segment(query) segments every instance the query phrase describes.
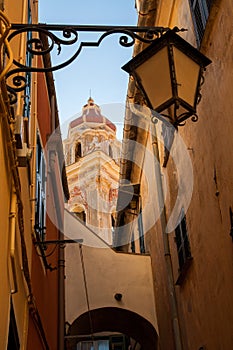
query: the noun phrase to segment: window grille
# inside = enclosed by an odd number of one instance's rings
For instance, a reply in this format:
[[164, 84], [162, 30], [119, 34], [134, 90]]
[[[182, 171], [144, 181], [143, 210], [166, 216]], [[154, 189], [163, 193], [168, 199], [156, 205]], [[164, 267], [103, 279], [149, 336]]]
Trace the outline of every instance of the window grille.
[[206, 25], [209, 15], [212, 4], [214, 0], [190, 0], [190, 5], [196, 34], [197, 42], [198, 46], [200, 46], [204, 33]]
[[36, 164], [36, 201], [35, 224], [35, 228], [38, 234], [39, 234], [39, 238], [43, 241], [45, 233], [46, 215], [46, 165], [44, 156], [42, 148], [39, 137], [38, 135], [37, 139], [37, 143]]
[[145, 249], [144, 232], [142, 216], [142, 211], [140, 208], [140, 212], [138, 216], [138, 225], [139, 235], [140, 249], [140, 253], [145, 253]]
[[181, 271], [185, 264], [191, 257], [190, 243], [189, 242], [187, 227], [186, 222], [186, 218], [182, 210], [181, 216], [182, 218], [179, 223], [175, 230], [175, 237], [177, 248], [178, 257], [179, 263], [179, 267], [180, 271]]

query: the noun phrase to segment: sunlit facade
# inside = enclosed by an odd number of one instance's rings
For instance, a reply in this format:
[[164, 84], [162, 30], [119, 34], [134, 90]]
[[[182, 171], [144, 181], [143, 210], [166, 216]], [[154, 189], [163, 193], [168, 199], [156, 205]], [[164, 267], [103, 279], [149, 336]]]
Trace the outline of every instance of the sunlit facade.
[[[222, 0], [174, 1], [150, 1], [138, 0], [136, 4], [139, 16], [138, 25], [174, 27], [189, 29], [178, 34], [201, 51], [213, 61], [205, 72], [205, 82], [201, 90], [202, 98], [198, 106], [198, 120], [195, 124], [190, 120], [176, 130], [162, 127], [161, 123], [153, 124], [145, 102], [131, 78], [129, 83], [128, 100], [132, 106], [125, 119], [125, 146], [124, 153], [130, 152], [127, 145], [130, 139], [144, 147], [135, 147], [130, 156], [140, 167], [133, 166], [129, 163], [121, 165], [121, 174], [133, 183], [140, 183], [139, 197], [142, 204], [141, 217], [144, 229], [145, 250], [151, 254], [155, 296], [159, 333], [160, 349], [187, 349], [191, 350], [216, 349], [230, 349], [233, 345], [231, 325], [233, 321], [233, 311], [231, 297], [233, 290], [232, 277], [232, 182], [232, 124], [231, 120], [232, 108], [232, 42], [232, 24], [229, 14], [233, 9], [231, 2]], [[118, 236], [118, 251], [132, 252], [133, 218], [128, 207], [117, 215], [118, 224], [127, 224], [130, 229], [124, 231], [124, 237]], [[135, 55], [144, 48], [145, 44], [135, 43]], [[135, 138], [129, 137], [131, 128], [135, 131], [135, 125], [137, 129]], [[141, 108], [133, 109], [139, 104]]]
[[[112, 349], [127, 350], [132, 343], [138, 350], [144, 346], [147, 350], [157, 348], [157, 328], [150, 266], [151, 262], [149, 256], [134, 256], [118, 253], [113, 249], [115, 230], [116, 209], [119, 181], [119, 164], [121, 144], [116, 138], [116, 126], [106, 117], [102, 115], [100, 107], [94, 103], [93, 99], [89, 98], [82, 110], [81, 115], [70, 122], [67, 137], [63, 142], [66, 162], [66, 170], [70, 196], [65, 211], [64, 230], [67, 239], [72, 239], [76, 242], [66, 247], [65, 254], [66, 267], [65, 292], [66, 309], [65, 316], [67, 327], [65, 342], [67, 350], [107, 350]], [[146, 302], [139, 302], [143, 297]]]
[[[1, 53], [0, 76], [0, 158], [1, 166], [0, 189], [0, 220], [1, 224], [0, 269], [1, 282], [0, 295], [0, 349], [5, 350], [111, 350], [213, 350], [233, 348], [232, 326], [233, 322], [233, 308], [231, 300], [233, 292], [233, 253], [232, 246], [233, 232], [232, 169], [233, 147], [232, 112], [233, 108], [232, 89], [233, 74], [232, 65], [232, 3], [228, 0], [165, 0], [135, 0], [139, 26], [177, 27], [187, 29], [178, 34], [213, 61], [206, 73], [195, 124], [190, 120], [175, 129], [165, 127], [162, 122], [152, 123], [150, 110], [132, 77], [129, 82], [122, 148], [116, 137], [116, 126], [101, 113], [101, 109], [90, 96], [80, 115], [70, 123], [66, 140], [62, 143], [53, 75], [48, 69], [46, 73], [24, 72], [14, 80], [7, 75], [13, 66], [13, 58], [27, 66], [51, 68], [50, 54], [34, 55], [26, 51], [26, 41], [33, 37], [25, 33], [7, 42], [11, 23], [38, 23], [38, 1], [26, 0], [1, 0], [0, 5], [0, 37]], [[44, 35], [36, 31], [37, 40], [30, 43], [46, 50], [50, 44]], [[148, 44], [135, 40], [134, 55], [142, 51]], [[16, 95], [10, 86], [15, 82], [19, 91]], [[19, 88], [23, 80], [27, 84], [24, 91]]]
[[[1, 9], [0, 17], [1, 23], [1, 79], [0, 104], [1, 108], [0, 121], [0, 157], [1, 165], [0, 192], [1, 202], [0, 219], [1, 223], [0, 272], [1, 277], [0, 302], [1, 317], [0, 324], [0, 348], [5, 350], [28, 349], [64, 349], [64, 298], [62, 294], [64, 279], [63, 268], [60, 263], [63, 251], [58, 247], [50, 254], [55, 246], [47, 246], [44, 242], [48, 240], [59, 240], [61, 233], [64, 201], [68, 194], [65, 178], [62, 174], [63, 156], [61, 139], [57, 138], [53, 148], [50, 142], [50, 148], [46, 150], [48, 136], [60, 130], [56, 104], [56, 95], [51, 74], [23, 73], [26, 84], [26, 89], [16, 95], [9, 87], [14, 82], [10, 79], [5, 79], [7, 73], [13, 67], [12, 62], [13, 58], [24, 64], [35, 67], [49, 65], [49, 57], [41, 59], [26, 53], [26, 39], [30, 38], [24, 34], [8, 43], [4, 32], [9, 31], [8, 24], [15, 23], [37, 23], [38, 17], [38, 2], [29, 0], [9, 1], [0, 1]], [[7, 48], [7, 52], [2, 49], [4, 44]], [[56, 209], [53, 202], [57, 203]]]
[[102, 115], [100, 107], [95, 104], [94, 100], [90, 97], [83, 108], [81, 116], [70, 122], [67, 138], [63, 142], [66, 164], [66, 169], [70, 194], [70, 198], [67, 205], [67, 209], [78, 217], [90, 228], [99, 234], [101, 238], [111, 245], [116, 213], [116, 206], [118, 190], [119, 174], [119, 164], [121, 144], [116, 138], [116, 126], [108, 119]]

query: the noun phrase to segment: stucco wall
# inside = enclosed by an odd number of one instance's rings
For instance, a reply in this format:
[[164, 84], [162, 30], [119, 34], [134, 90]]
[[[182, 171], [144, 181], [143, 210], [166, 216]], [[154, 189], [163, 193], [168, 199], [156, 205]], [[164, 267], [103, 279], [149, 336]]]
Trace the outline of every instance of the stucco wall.
[[0, 307], [1, 311], [0, 326], [0, 334], [3, 334], [0, 338], [0, 348], [5, 349], [7, 342], [7, 336], [3, 336], [9, 334], [8, 333], [9, 312], [10, 306], [10, 288], [9, 273], [7, 268], [6, 270], [6, 266], [8, 266], [8, 254], [9, 238], [8, 234], [9, 230], [9, 222], [10, 198], [11, 177], [8, 176], [9, 167], [8, 160], [6, 156], [6, 147], [4, 143], [5, 140], [2, 120], [2, 116], [0, 116], [0, 160], [1, 166], [0, 189], [0, 197], [1, 199], [0, 204], [1, 226], [0, 236], [1, 238], [0, 270], [2, 285], [0, 289]]
[[[233, 309], [231, 298], [233, 291], [233, 281], [231, 277], [233, 272], [232, 260], [233, 256], [232, 240], [229, 234], [230, 230], [230, 224], [229, 207], [233, 205], [232, 198], [233, 179], [232, 172], [233, 146], [232, 129], [232, 111], [233, 107], [232, 90], [233, 67], [232, 50], [232, 22], [230, 14], [233, 10], [233, 2], [223, 0], [214, 2], [201, 49], [212, 61], [205, 74], [205, 81], [202, 91], [202, 99], [198, 109], [199, 120], [196, 124], [188, 121], [184, 127], [179, 128], [179, 133], [185, 142], [193, 168], [193, 190], [190, 204], [186, 214], [188, 231], [193, 261], [181, 285], [176, 287], [182, 337], [184, 348], [193, 350], [205, 345], [207, 349], [230, 349], [233, 345], [233, 338], [231, 326], [233, 321]], [[165, 172], [168, 178], [170, 196], [167, 200], [166, 206], [169, 218], [177, 197], [177, 167], [181, 169], [184, 159], [179, 156], [175, 165], [173, 160], [169, 159]], [[191, 18], [188, 9], [188, 1], [174, 1], [174, 10], [170, 17], [170, 24], [192, 28]], [[173, 266], [174, 282], [179, 276], [176, 246], [173, 234], [169, 235]], [[151, 243], [156, 246], [152, 249], [153, 254], [152, 261], [159, 261], [163, 257], [157, 253], [161, 243], [157, 237]], [[160, 1], [162, 9], [156, 24], [168, 24], [167, 16], [162, 17], [166, 10], [165, 2]], [[191, 28], [184, 37], [192, 43], [196, 42]], [[155, 276], [162, 278], [162, 269], [158, 263], [155, 272]], [[156, 300], [159, 305], [166, 296], [166, 292]], [[185, 173], [181, 173], [182, 179], [185, 183]], [[158, 223], [156, 233], [161, 233]], [[160, 315], [157, 320], [160, 326]], [[166, 330], [160, 330], [160, 334]]]
[[[151, 261], [149, 256], [130, 255], [122, 253], [117, 253], [108, 246], [96, 235], [92, 232], [68, 212], [65, 218], [65, 231], [68, 238], [77, 239], [84, 239], [81, 249], [77, 243], [71, 244], [66, 247], [66, 319], [70, 324], [82, 314], [88, 311], [85, 289], [83, 270], [84, 265], [87, 290], [90, 308], [92, 310], [105, 307], [117, 307], [132, 311], [140, 315], [150, 322], [157, 331], [157, 322], [155, 313], [151, 265]], [[122, 301], [118, 302], [113, 296], [117, 293], [122, 293]], [[81, 257], [83, 257], [83, 266], [82, 261]]]

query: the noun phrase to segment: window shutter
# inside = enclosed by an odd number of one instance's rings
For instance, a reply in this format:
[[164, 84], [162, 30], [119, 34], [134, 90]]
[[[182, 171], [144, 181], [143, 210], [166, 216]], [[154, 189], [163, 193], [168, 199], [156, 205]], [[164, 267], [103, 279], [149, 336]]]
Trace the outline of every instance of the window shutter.
[[199, 47], [201, 42], [201, 41], [203, 37], [206, 25], [209, 15], [210, 10], [213, 2], [213, 0], [190, 0], [190, 4], [193, 20], [196, 33], [197, 41]]

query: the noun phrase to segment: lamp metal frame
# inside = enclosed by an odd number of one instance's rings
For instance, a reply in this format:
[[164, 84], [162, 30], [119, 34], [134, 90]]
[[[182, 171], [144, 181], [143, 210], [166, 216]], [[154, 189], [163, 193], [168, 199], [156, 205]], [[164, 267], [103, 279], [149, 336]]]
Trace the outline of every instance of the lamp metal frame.
[[[138, 67], [149, 59], [163, 48], [167, 46], [171, 83], [172, 97], [156, 108], [157, 116], [151, 119], [155, 124], [160, 119], [161, 121], [173, 123], [174, 127], [184, 125], [185, 120], [191, 117], [191, 121], [195, 122], [199, 119], [196, 113], [196, 108], [201, 99], [201, 88], [204, 82], [204, 75], [205, 67], [211, 63], [211, 60], [204, 55], [185, 40], [176, 34], [174, 30], [170, 30], [165, 33], [159, 38], [124, 65], [122, 69], [129, 73], [134, 79], [146, 102], [149, 108], [154, 109], [154, 107], [147, 94], [140, 78], [135, 69]], [[200, 67], [199, 76], [197, 82], [197, 88], [195, 93], [194, 104], [192, 106], [179, 97], [178, 90], [179, 85], [177, 80], [175, 68], [175, 63], [173, 51], [173, 47], [175, 47], [196, 62]], [[161, 113], [173, 105], [174, 109], [170, 115]], [[180, 104], [187, 110], [179, 115], [176, 114]]]

